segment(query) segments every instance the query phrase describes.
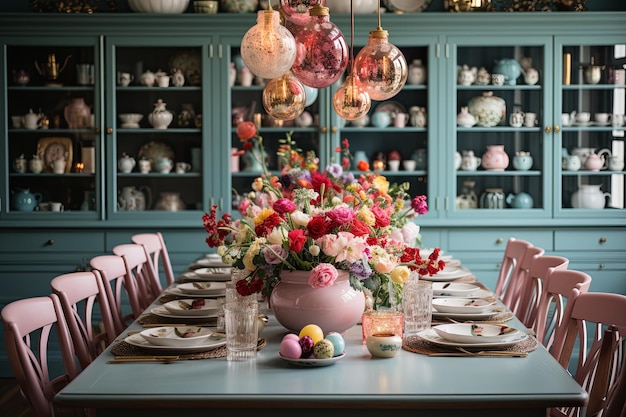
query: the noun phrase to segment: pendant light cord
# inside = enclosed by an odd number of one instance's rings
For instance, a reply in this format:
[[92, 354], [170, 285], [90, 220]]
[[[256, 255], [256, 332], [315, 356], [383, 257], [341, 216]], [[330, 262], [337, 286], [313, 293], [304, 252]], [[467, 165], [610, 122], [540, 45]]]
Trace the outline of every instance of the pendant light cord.
[[355, 33], [354, 22], [355, 19], [354, 14], [354, 0], [350, 0], [350, 5], [351, 27], [351, 35], [350, 56], [350, 75], [354, 75], [354, 51], [353, 53], [354, 47], [354, 31]]

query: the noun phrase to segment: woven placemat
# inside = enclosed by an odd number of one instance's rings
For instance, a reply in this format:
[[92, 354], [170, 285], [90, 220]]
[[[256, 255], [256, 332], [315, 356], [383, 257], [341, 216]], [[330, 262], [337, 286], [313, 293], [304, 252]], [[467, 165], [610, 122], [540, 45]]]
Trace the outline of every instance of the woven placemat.
[[[435, 344], [416, 335], [407, 337], [403, 340], [403, 349], [411, 352], [429, 355], [429, 354], [446, 353], [459, 353], [459, 350], [452, 347], [447, 347]], [[498, 348], [497, 351], [523, 352], [527, 353], [535, 350], [538, 346], [537, 338], [530, 336], [519, 342], [509, 346]], [[488, 348], [481, 348], [481, 350], [491, 350]]]
[[[125, 341], [119, 341], [111, 347], [111, 353], [117, 356], [140, 356], [148, 354], [162, 353], [164, 351], [157, 349], [143, 348], [129, 344]], [[189, 360], [220, 358], [226, 357], [227, 353], [226, 345], [217, 348], [202, 352], [179, 354], [179, 359]], [[257, 350], [263, 349], [266, 345], [266, 339], [259, 339], [257, 346]], [[167, 353], [172, 354], [172, 351]]]

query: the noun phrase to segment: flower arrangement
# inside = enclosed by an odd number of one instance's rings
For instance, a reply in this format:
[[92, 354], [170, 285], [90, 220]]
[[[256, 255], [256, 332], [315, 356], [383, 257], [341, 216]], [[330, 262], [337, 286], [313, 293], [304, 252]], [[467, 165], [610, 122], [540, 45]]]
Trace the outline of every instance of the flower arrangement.
[[[371, 293], [372, 308], [390, 306], [401, 293], [403, 283], [409, 278], [411, 271], [416, 271], [421, 275], [432, 275], [444, 267], [444, 262], [438, 259], [440, 250], [436, 249], [426, 258], [422, 258], [416, 245], [420, 243], [419, 226], [410, 220], [428, 211], [426, 196], [416, 196], [407, 204], [409, 184], [390, 184], [385, 177], [376, 173], [365, 173], [356, 178], [348, 169], [351, 157], [347, 139], [335, 150], [341, 154], [341, 163], [330, 163], [323, 172], [318, 169], [318, 159], [313, 152], [302, 153], [288, 135], [282, 140], [277, 154], [282, 167], [280, 175], [273, 175], [264, 168], [263, 174], [254, 180], [251, 192], [241, 200], [238, 210], [242, 218], [234, 221], [228, 213], [218, 219], [216, 206], [203, 216], [203, 224], [208, 234], [206, 241], [210, 247], [216, 247], [224, 262], [243, 272], [235, 287], [242, 296], [260, 292], [268, 297], [280, 280], [282, 270], [311, 270], [309, 285], [317, 288], [332, 285], [340, 270], [350, 271], [350, 284], [354, 289]], [[251, 152], [260, 161], [264, 160], [263, 138], [259, 136], [253, 122], [243, 122], [238, 125], [237, 133], [244, 147], [239, 153]]]

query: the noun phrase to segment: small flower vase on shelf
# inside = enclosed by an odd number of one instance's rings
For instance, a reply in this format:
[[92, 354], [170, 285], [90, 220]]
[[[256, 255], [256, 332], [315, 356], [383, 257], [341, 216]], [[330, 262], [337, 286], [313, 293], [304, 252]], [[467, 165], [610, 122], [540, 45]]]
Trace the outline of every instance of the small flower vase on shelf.
[[282, 281], [273, 289], [270, 299], [270, 305], [278, 322], [283, 326], [293, 331], [298, 332], [308, 324], [314, 323], [321, 327], [325, 335], [331, 331], [342, 333], [357, 324], [361, 317], [365, 308], [365, 298], [363, 293], [354, 289], [350, 286], [349, 275], [348, 271], [339, 271], [339, 276], [332, 285], [321, 288], [314, 288], [309, 285], [309, 276], [312, 271], [282, 271], [280, 277]]
[[260, 150], [256, 145], [252, 150], [248, 151], [241, 156], [241, 160], [244, 166], [243, 171], [246, 172], [259, 172], [263, 171], [263, 165], [261, 161], [262, 155]]

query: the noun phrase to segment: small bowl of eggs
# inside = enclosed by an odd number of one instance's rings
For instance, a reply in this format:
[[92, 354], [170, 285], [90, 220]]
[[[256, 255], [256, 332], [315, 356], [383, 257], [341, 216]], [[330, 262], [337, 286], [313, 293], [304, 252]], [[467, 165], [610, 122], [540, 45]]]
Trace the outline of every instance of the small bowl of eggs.
[[295, 366], [308, 367], [316, 367], [332, 365], [345, 356], [345, 341], [339, 332], [330, 332], [324, 336], [322, 329], [318, 326], [314, 324], [309, 324], [302, 328], [299, 334], [291, 333], [284, 336], [281, 342], [279, 350], [279, 355], [282, 359]]

